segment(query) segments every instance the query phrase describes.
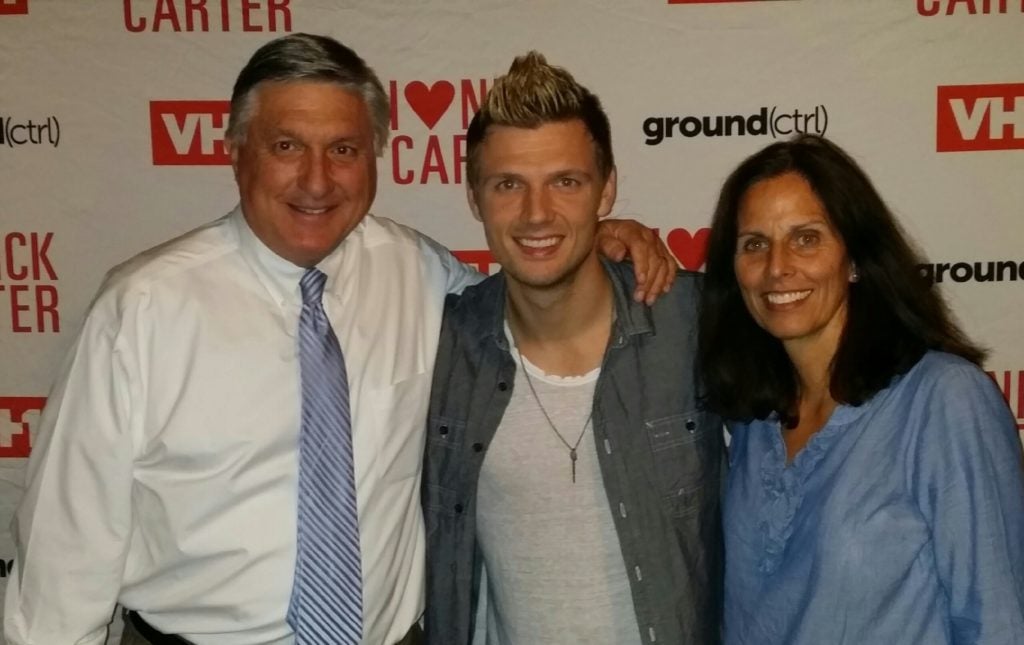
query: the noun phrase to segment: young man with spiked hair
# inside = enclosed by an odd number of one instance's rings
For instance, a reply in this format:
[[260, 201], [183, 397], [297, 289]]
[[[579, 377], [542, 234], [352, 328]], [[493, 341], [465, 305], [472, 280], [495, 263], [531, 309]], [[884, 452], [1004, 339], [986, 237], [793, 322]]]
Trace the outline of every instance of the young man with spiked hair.
[[700, 410], [693, 368], [698, 275], [681, 271], [670, 292], [651, 306], [631, 300], [633, 280], [631, 268], [602, 260], [594, 249], [597, 223], [611, 212], [616, 196], [616, 175], [608, 120], [597, 97], [535, 51], [518, 58], [492, 88], [468, 129], [468, 202], [502, 271], [447, 301], [431, 396], [423, 493], [428, 545], [426, 630], [429, 643], [464, 645], [479, 631], [488, 645], [719, 643], [721, 552], [719, 493], [723, 451], [720, 419]]

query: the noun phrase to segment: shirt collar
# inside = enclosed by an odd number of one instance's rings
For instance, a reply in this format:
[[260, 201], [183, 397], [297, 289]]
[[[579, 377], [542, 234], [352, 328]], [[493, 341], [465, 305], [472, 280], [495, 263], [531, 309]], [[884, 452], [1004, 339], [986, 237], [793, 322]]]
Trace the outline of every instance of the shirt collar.
[[[270, 249], [257, 237], [248, 224], [239, 205], [229, 215], [235, 228], [239, 241], [240, 253], [270, 295], [280, 307], [301, 299], [299, 283], [306, 269], [279, 256]], [[352, 239], [362, 237], [364, 223], [360, 222], [333, 251], [315, 266], [328, 276], [324, 292], [331, 292], [339, 275], [345, 248], [358, 243]]]
[[[615, 263], [602, 258], [601, 262], [610, 280], [612, 288], [615, 313], [612, 330], [611, 347], [623, 347], [631, 337], [654, 332], [654, 327], [650, 307], [645, 304], [634, 301], [631, 296], [633, 285], [633, 264]], [[483, 316], [478, 319], [482, 325], [478, 331], [483, 335], [490, 336], [501, 349], [509, 352], [509, 346], [504, 332], [506, 293], [507, 289], [504, 272], [501, 271], [484, 282], [494, 281], [494, 288], [484, 290], [479, 306], [481, 312], [491, 312], [490, 318]]]

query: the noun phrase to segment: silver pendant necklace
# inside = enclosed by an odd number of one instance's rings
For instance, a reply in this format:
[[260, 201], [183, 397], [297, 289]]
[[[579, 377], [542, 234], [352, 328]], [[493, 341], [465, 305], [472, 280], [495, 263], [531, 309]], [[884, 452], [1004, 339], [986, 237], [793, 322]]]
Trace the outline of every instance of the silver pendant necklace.
[[571, 462], [571, 471], [572, 483], [576, 482], [576, 463], [578, 458], [578, 454], [577, 450], [591, 422], [593, 413], [593, 406], [591, 409], [580, 433], [575, 442], [571, 445], [559, 431], [541, 402], [525, 364], [523, 354], [517, 346], [516, 350], [519, 355], [519, 361], [525, 378], [534, 399], [547, 422], [550, 428], [565, 447], [569, 449], [569, 454]]

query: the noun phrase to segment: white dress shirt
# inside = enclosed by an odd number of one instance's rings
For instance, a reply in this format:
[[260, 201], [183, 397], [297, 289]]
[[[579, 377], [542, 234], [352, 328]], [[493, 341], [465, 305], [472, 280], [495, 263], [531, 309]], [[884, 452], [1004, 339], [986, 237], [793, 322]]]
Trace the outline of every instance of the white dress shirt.
[[[275, 255], [257, 240], [238, 211], [139, 256], [112, 271], [96, 298], [45, 409], [27, 471], [27, 490], [14, 522], [17, 556], [6, 596], [5, 635], [12, 645], [101, 645], [116, 602], [136, 610], [159, 631], [180, 635], [200, 645], [286, 645], [294, 641], [286, 616], [292, 584], [295, 553], [300, 396], [296, 333], [301, 305], [298, 283], [304, 270]], [[426, 410], [445, 294], [480, 279], [435, 242], [388, 220], [368, 216], [319, 267], [328, 276], [323, 302], [345, 355], [351, 392], [355, 465], [364, 583], [364, 639], [366, 645], [390, 644], [400, 639], [423, 612], [424, 541], [419, 489]]]

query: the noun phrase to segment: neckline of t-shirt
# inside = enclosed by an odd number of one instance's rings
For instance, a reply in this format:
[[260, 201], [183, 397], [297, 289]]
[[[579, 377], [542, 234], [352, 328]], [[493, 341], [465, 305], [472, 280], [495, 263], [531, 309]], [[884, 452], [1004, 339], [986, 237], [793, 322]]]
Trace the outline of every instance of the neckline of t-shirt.
[[543, 369], [532, 363], [529, 358], [519, 352], [507, 320], [504, 323], [504, 331], [512, 354], [517, 363], [523, 365], [531, 377], [553, 386], [572, 387], [585, 385], [596, 381], [601, 371], [601, 366], [596, 367], [588, 372], [580, 375], [564, 376], [546, 373]]

